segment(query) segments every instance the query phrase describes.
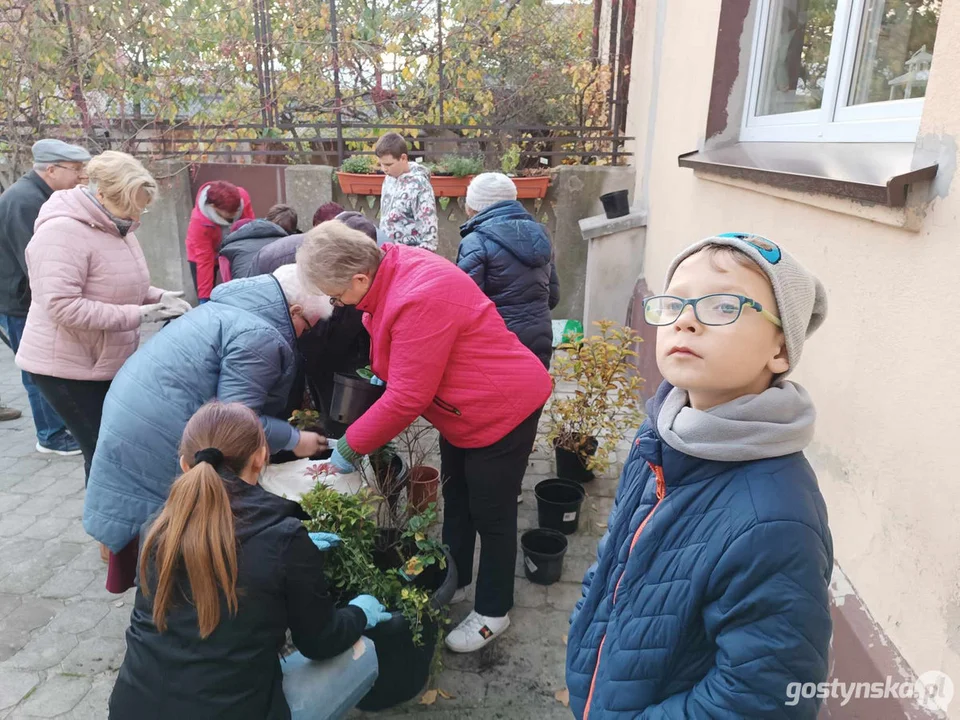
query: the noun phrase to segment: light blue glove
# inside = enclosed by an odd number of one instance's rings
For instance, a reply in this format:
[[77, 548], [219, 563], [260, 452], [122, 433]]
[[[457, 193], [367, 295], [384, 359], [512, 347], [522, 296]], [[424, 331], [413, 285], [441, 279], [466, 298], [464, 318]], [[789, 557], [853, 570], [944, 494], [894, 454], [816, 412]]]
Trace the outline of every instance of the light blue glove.
[[325, 551], [340, 545], [341, 540], [339, 536], [333, 533], [317, 532], [310, 532], [309, 536], [311, 540], [320, 551]]
[[199, 299], [199, 304], [201, 305], [206, 303], [209, 302], [209, 298], [202, 298], [204, 299]]
[[360, 608], [365, 614], [367, 621], [365, 629], [370, 629], [382, 622], [390, 620], [392, 616], [385, 608], [375, 597], [368, 595], [360, 595], [347, 604]]
[[385, 382], [381, 379], [375, 375], [373, 375], [370, 380], [370, 384], [377, 386], [385, 386]]
[[333, 465], [340, 473], [351, 473], [355, 471], [355, 467], [343, 457], [338, 448], [335, 447], [332, 455], [327, 462]]

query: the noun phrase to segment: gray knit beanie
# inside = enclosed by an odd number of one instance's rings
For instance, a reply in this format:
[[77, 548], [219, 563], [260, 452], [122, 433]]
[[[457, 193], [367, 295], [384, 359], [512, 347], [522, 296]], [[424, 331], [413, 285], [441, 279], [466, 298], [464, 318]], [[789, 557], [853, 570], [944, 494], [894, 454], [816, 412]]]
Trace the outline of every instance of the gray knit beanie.
[[827, 297], [823, 285], [793, 257], [774, 243], [760, 236], [746, 233], [725, 233], [703, 239], [682, 251], [672, 262], [667, 272], [666, 283], [668, 287], [675, 271], [682, 261], [709, 245], [727, 246], [737, 249], [752, 259], [766, 274], [773, 289], [783, 330], [790, 370], [779, 377], [784, 377], [798, 366], [805, 340], [824, 322], [827, 310]]
[[516, 186], [510, 178], [501, 173], [482, 173], [473, 178], [467, 190], [466, 199], [466, 206], [478, 213], [499, 202], [516, 200], [517, 196]]

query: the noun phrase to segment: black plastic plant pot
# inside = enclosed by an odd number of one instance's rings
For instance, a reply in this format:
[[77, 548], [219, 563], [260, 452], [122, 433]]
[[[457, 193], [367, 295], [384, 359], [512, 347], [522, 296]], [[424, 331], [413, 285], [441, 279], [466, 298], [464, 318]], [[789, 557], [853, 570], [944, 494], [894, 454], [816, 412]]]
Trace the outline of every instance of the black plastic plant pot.
[[[424, 616], [421, 646], [414, 644], [412, 633], [407, 619], [399, 612], [393, 612], [391, 619], [363, 633], [375, 643], [379, 668], [379, 675], [373, 687], [357, 706], [361, 711], [382, 711], [418, 696], [428, 681], [435, 648], [440, 628], [438, 623]], [[452, 598], [457, 586], [457, 572], [451, 556], [446, 552], [446, 568], [442, 570], [436, 566], [428, 568], [416, 579], [415, 585], [433, 591], [430, 602], [434, 609], [446, 608]]]
[[572, 480], [582, 483], [589, 482], [595, 478], [594, 472], [586, 467], [587, 459], [595, 455], [599, 446], [597, 439], [589, 436], [579, 452], [568, 450], [555, 445], [555, 455], [557, 471], [557, 475], [561, 478]]
[[566, 536], [555, 530], [540, 528], [526, 531], [521, 537], [521, 546], [526, 577], [533, 583], [544, 585], [549, 585], [558, 581], [562, 575], [563, 559], [567, 550], [568, 542]]
[[607, 193], [600, 196], [606, 217], [610, 220], [628, 215], [630, 211], [628, 190], [619, 190], [613, 192]]
[[575, 533], [578, 528], [581, 506], [586, 494], [581, 484], [575, 481], [559, 478], [542, 481], [535, 486], [535, 496], [537, 500], [538, 518], [538, 524], [540, 528], [556, 530], [566, 535]]
[[371, 384], [368, 379], [338, 373], [334, 377], [334, 384], [330, 412], [330, 420], [346, 425], [350, 425], [362, 416], [384, 393], [386, 387]]

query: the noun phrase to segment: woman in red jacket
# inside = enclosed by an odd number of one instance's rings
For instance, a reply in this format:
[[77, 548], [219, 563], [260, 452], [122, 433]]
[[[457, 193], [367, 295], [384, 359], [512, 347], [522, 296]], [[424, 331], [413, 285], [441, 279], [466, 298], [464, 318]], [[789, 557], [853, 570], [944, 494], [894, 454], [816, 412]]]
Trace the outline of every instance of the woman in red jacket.
[[208, 301], [214, 285], [217, 254], [224, 234], [235, 221], [255, 217], [249, 194], [245, 189], [224, 181], [214, 181], [203, 185], [198, 192], [195, 205], [190, 218], [185, 244], [195, 287], [200, 303]]
[[460, 586], [454, 602], [463, 601], [472, 578], [476, 533], [482, 540], [474, 610], [447, 638], [447, 647], [456, 652], [472, 652], [484, 646], [509, 627], [508, 611], [512, 608], [517, 540], [517, 496], [536, 437], [539, 416], [553, 386], [545, 366], [508, 330], [496, 308], [471, 278], [449, 261], [427, 250], [391, 244], [379, 248], [368, 236], [332, 220], [308, 232], [296, 258], [305, 285], [330, 296], [332, 304], [354, 305], [364, 312], [363, 321], [371, 337], [371, 369], [386, 382], [386, 392], [370, 410], [347, 429], [330, 462], [345, 471], [362, 456], [388, 443], [421, 415], [439, 430], [444, 504], [443, 538], [456, 562]]

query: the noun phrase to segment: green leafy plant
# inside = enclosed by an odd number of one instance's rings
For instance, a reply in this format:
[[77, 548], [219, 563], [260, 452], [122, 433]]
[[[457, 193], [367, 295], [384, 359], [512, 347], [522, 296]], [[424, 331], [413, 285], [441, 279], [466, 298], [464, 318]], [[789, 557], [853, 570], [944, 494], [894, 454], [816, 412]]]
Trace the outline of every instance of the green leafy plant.
[[482, 158], [475, 158], [451, 155], [444, 157], [438, 167], [437, 174], [445, 174], [460, 178], [476, 175], [483, 172], [483, 162]]
[[505, 152], [501, 160], [501, 169], [504, 174], [511, 175], [515, 173], [520, 164], [521, 156], [521, 150], [519, 145], [513, 144]]
[[376, 172], [376, 166], [372, 157], [367, 155], [354, 155], [345, 159], [340, 168], [340, 172], [360, 174], [372, 174]]
[[[411, 517], [404, 528], [381, 548], [377, 542], [383, 536], [376, 524], [377, 509], [386, 499], [366, 488], [353, 495], [343, 494], [318, 482], [315, 488], [301, 498], [301, 505], [310, 518], [305, 524], [309, 531], [335, 532], [341, 539], [340, 545], [329, 553], [324, 571], [331, 585], [346, 594], [372, 594], [390, 610], [399, 610], [408, 622], [415, 645], [422, 645], [425, 618], [441, 624], [443, 612], [431, 606], [429, 592], [412, 584], [416, 577], [430, 566], [447, 567], [442, 544], [427, 533], [438, 522], [436, 507], [433, 503], [421, 513]], [[375, 564], [374, 555], [377, 551], [397, 554], [397, 566], [382, 570]], [[306, 471], [316, 477], [321, 471], [321, 466], [314, 466]]]
[[[558, 391], [545, 410], [547, 431], [545, 437], [546, 444], [580, 454], [588, 469], [601, 473], [609, 469], [611, 452], [627, 430], [639, 425], [643, 417], [640, 394], [644, 380], [637, 374], [632, 359], [638, 356], [634, 348], [642, 339], [633, 330], [610, 321], [596, 322], [600, 333], [587, 337], [576, 336], [559, 345], [551, 372], [554, 378]], [[592, 457], [587, 451], [591, 436], [600, 444]], [[574, 385], [573, 394], [564, 392], [564, 385]]]

